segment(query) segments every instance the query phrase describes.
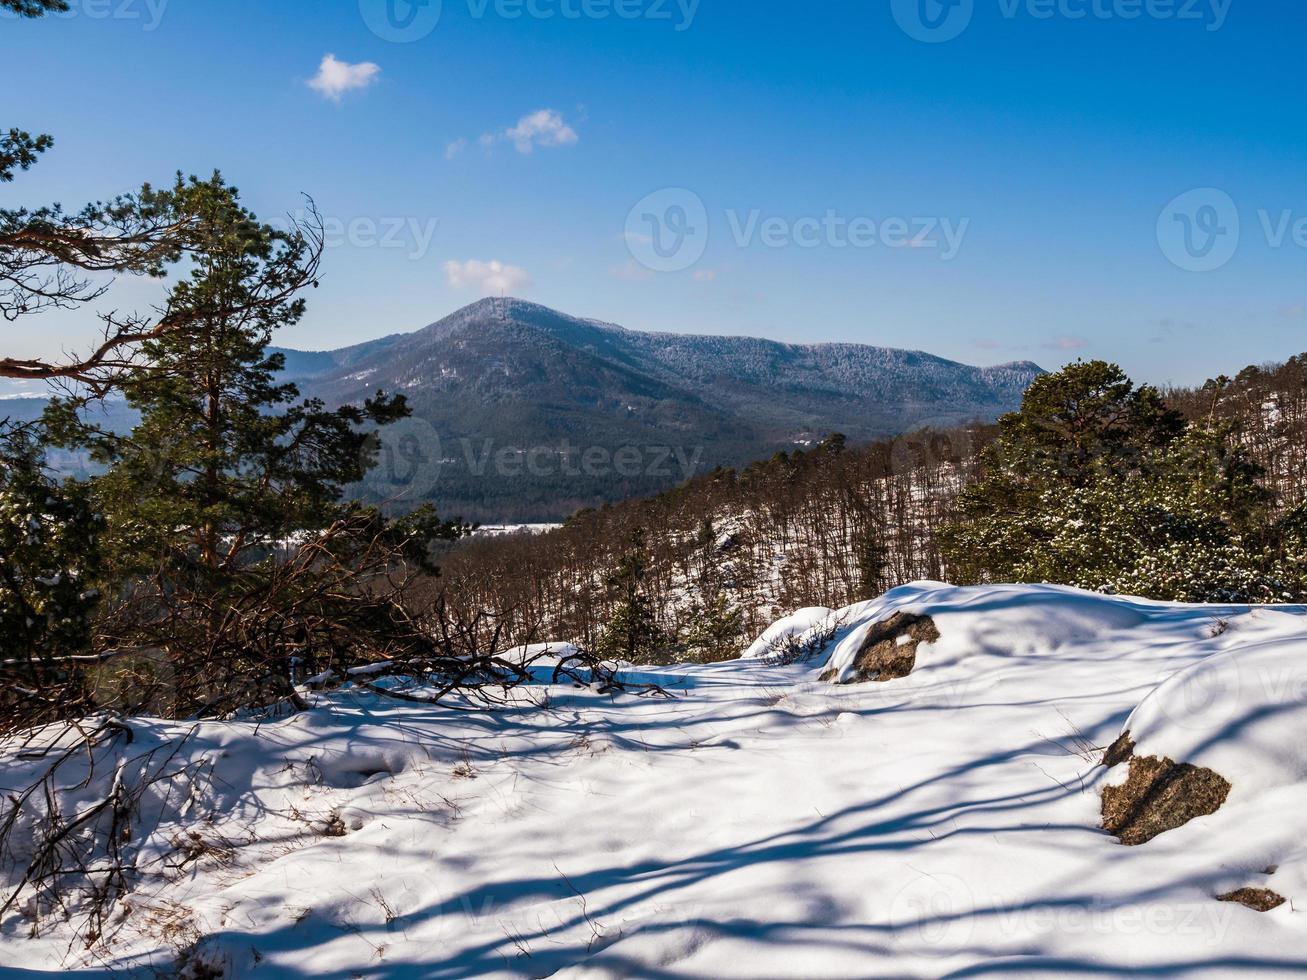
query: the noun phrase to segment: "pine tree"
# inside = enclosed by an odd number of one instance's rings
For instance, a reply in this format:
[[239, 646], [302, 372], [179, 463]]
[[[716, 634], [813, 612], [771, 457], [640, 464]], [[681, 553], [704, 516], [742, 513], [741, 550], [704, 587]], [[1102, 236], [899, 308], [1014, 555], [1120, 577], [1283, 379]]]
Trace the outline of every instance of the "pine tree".
[[962, 581], [1017, 581], [1018, 567], [1041, 543], [1033, 517], [1044, 511], [1047, 495], [1091, 486], [1104, 478], [1124, 478], [1137, 473], [1151, 453], [1175, 439], [1183, 429], [1183, 419], [1165, 407], [1156, 389], [1146, 386], [1136, 387], [1118, 366], [1100, 361], [1074, 363], [1062, 371], [1037, 378], [1026, 392], [1020, 411], [1000, 418], [998, 438], [982, 452], [983, 478], [963, 489], [957, 504], [958, 519], [940, 530], [939, 539], [944, 556]]
[[682, 662], [711, 663], [732, 659], [740, 655], [743, 624], [742, 611], [733, 605], [724, 591], [718, 591], [695, 601], [688, 618], [688, 625], [684, 631], [677, 658]]
[[1136, 388], [1116, 366], [1093, 361], [1035, 381], [1019, 413], [1001, 419], [999, 439], [984, 452], [985, 476], [960, 494], [958, 519], [940, 531], [945, 557], [965, 581], [1057, 582], [1100, 591], [1134, 594], [1175, 601], [1267, 600], [1288, 598], [1268, 559], [1269, 494], [1259, 483], [1260, 470], [1238, 446], [1234, 431], [1211, 421], [1185, 425], [1148, 386]]
[[1273, 528], [1270, 535], [1273, 552], [1273, 576], [1282, 593], [1296, 601], [1307, 599], [1307, 504], [1299, 506], [1280, 519]]
[[1253, 482], [1241, 454], [1228, 450], [1225, 434], [1197, 426], [1161, 454], [1145, 472], [1131, 478], [1107, 476], [1094, 485], [1045, 493], [1042, 509], [1030, 518], [1039, 543], [1017, 564], [1014, 578], [1019, 581], [1052, 581], [1104, 592], [1138, 595], [1173, 601], [1206, 602], [1233, 601], [1278, 601], [1292, 598], [1275, 580], [1263, 544], [1265, 493]]
[[[376, 443], [367, 426], [383, 425], [408, 414], [403, 399], [380, 394], [361, 405], [329, 410], [318, 400], [300, 401], [296, 386], [277, 381], [283, 358], [266, 350], [275, 329], [296, 322], [304, 312], [304, 299], [291, 294], [314, 256], [303, 236], [265, 226], [240, 204], [238, 192], [218, 176], [178, 184], [175, 192], [203, 222], [195, 233], [202, 245], [189, 278], [174, 286], [167, 306], [188, 326], [149, 341], [142, 347], [146, 365], [126, 378], [122, 392], [141, 420], [127, 437], [85, 422], [74, 399], [55, 403], [46, 419], [59, 444], [86, 449], [107, 471], [89, 482], [91, 495], [106, 517], [107, 576], [114, 585], [117, 617], [106, 626], [112, 641], [159, 646], [171, 652], [185, 681], [198, 671], [230, 701], [234, 686], [246, 685], [255, 701], [287, 687], [299, 666], [317, 670], [362, 650], [392, 652], [424, 641], [403, 610], [387, 598], [387, 566], [402, 559], [425, 567], [430, 540], [459, 533], [428, 510], [398, 523], [341, 500], [344, 486], [360, 481], [376, 459]], [[223, 680], [212, 681], [215, 661], [225, 657]]]
[[0, 730], [52, 721], [67, 707], [81, 702], [85, 694], [74, 659], [89, 649], [92, 616], [100, 598], [95, 586], [100, 570], [99, 538], [103, 525], [80, 488], [57, 485], [44, 471], [39, 442], [30, 428], [0, 425], [0, 548]]
[[862, 599], [871, 599], [883, 593], [890, 554], [890, 550], [883, 540], [883, 531], [878, 527], [869, 523], [858, 533], [851, 543], [854, 550], [858, 573], [859, 594]]
[[1136, 386], [1119, 366], [1102, 361], [1076, 362], [1055, 373], [1043, 375], [1034, 380], [1024, 395], [1021, 409], [1000, 419], [998, 439], [983, 453], [987, 468], [1029, 481], [1044, 481], [1073, 486], [1086, 486], [1104, 475], [1127, 475], [1137, 472], [1142, 462], [1158, 449], [1166, 446], [1184, 432], [1183, 416], [1167, 407], [1157, 389], [1148, 385]]
[[7, 9], [14, 12], [19, 16], [32, 18], [42, 16], [48, 12], [65, 12], [69, 10], [68, 0], [0, 0], [0, 9]]
[[[210, 571], [241, 566], [253, 554], [295, 534], [320, 529], [336, 517], [342, 486], [360, 480], [374, 461], [364, 423], [385, 424], [407, 414], [403, 398], [379, 397], [331, 412], [318, 400], [299, 401], [296, 386], [275, 380], [283, 365], [283, 355], [266, 353], [273, 330], [298, 322], [306, 307], [303, 299], [295, 296], [266, 306], [250, 302], [259, 294], [277, 295], [287, 283], [297, 280], [308, 250], [302, 238], [261, 225], [240, 205], [238, 192], [217, 175], [206, 181], [193, 179], [175, 190], [203, 220], [204, 247], [189, 278], [175, 286], [167, 307], [193, 326], [144, 344], [145, 368], [123, 381], [126, 403], [141, 414], [139, 425], [125, 438], [81, 422], [77, 400], [58, 401], [46, 418], [61, 444], [86, 450], [109, 471], [93, 482], [96, 498], [111, 520], [114, 557], [122, 572], [141, 571], [168, 550], [186, 554], [187, 560]], [[230, 309], [231, 305], [252, 306], [249, 318], [235, 319], [206, 312]]]
[[665, 657], [668, 638], [657, 622], [652, 601], [643, 587], [648, 565], [647, 552], [643, 530], [638, 529], [633, 533], [631, 545], [608, 580], [609, 588], [618, 594], [614, 611], [597, 644], [594, 652], [602, 658], [637, 663], [655, 662]]

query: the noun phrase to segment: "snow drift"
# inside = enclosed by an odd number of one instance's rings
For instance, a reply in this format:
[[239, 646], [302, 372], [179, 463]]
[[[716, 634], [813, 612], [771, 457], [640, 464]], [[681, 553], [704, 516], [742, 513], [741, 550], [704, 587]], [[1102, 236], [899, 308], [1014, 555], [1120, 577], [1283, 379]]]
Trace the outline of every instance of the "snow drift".
[[[496, 714], [402, 703], [350, 688], [315, 696], [315, 710], [273, 724], [136, 722], [124, 758], [167, 745], [187, 771], [174, 794], [155, 798], [137, 836], [146, 867], [95, 950], [72, 943], [73, 925], [32, 906], [4, 920], [0, 962], [14, 976], [76, 967], [85, 976], [140, 973], [179, 962], [196, 977], [584, 977], [1115, 976], [1138, 970], [1166, 976], [1300, 975], [1307, 951], [1307, 608], [1176, 606], [1047, 586], [961, 588], [923, 582], [844, 610], [806, 609], [771, 628], [739, 661], [695, 667], [639, 668], [675, 697], [643, 698], [570, 685], [522, 690], [519, 702]], [[1212, 771], [1230, 784], [1219, 806], [1128, 848], [1103, 828], [1103, 792], [1125, 785], [1130, 762], [1103, 766], [1104, 750], [1126, 736], [1135, 759], [1152, 758]], [[894, 615], [930, 618], [938, 638], [919, 637], [910, 673], [877, 683], [855, 683], [865, 640]], [[3, 757], [3, 784], [18, 787], [34, 762], [11, 751]], [[84, 804], [107, 788], [94, 783], [78, 791]]]

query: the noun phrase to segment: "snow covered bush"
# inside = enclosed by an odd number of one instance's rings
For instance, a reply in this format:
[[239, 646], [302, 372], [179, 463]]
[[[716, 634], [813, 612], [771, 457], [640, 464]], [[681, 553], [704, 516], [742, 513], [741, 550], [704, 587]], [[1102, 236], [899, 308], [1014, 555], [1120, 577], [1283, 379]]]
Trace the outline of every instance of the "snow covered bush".
[[813, 660], [828, 647], [843, 625], [843, 620], [837, 611], [824, 607], [806, 607], [776, 621], [763, 632], [741, 655], [742, 660], [758, 659], [772, 665], [789, 665]]
[[1291, 600], [1268, 569], [1260, 548], [1219, 517], [1198, 509], [1176, 488], [1152, 480], [1112, 481], [1085, 488], [1048, 492], [1041, 496], [1042, 509], [1030, 516], [1031, 533], [1039, 542], [1014, 564], [1014, 580], [1024, 582], [1056, 582], [1107, 593], [1137, 595], [1173, 601]]
[[1302, 596], [1307, 595], [1307, 504], [1298, 507], [1281, 520], [1274, 531], [1273, 540], [1277, 549], [1275, 575], [1287, 594]]

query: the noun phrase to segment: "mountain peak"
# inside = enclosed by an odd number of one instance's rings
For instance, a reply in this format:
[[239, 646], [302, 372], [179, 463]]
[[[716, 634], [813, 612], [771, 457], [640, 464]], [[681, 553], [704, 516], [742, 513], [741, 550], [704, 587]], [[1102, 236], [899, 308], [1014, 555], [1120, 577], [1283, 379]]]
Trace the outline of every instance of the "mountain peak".
[[[927, 423], [937, 427], [997, 417], [1018, 407], [1026, 386], [1042, 371], [1028, 362], [982, 369], [920, 352], [854, 344], [788, 344], [755, 338], [637, 331], [564, 313], [522, 298], [491, 297], [475, 301], [419, 331], [328, 354], [287, 358], [303, 370], [304, 391], [332, 404], [355, 403], [381, 389], [405, 394], [419, 431], [433, 432], [445, 460], [434, 483], [416, 492], [434, 495], [449, 512], [476, 519], [561, 517], [580, 507], [663, 489], [694, 474], [665, 465], [667, 459], [680, 458], [697, 471], [719, 465], [738, 466], [836, 431], [856, 442], [899, 434]], [[491, 472], [467, 461], [526, 452], [539, 468], [569, 445], [591, 452], [591, 459], [647, 457], [641, 466], [598, 466], [582, 477], [562, 479], [560, 473]]]
[[417, 334], [432, 339], [449, 337], [469, 329], [481, 328], [497, 323], [537, 329], [574, 338], [578, 331], [602, 330], [623, 331], [622, 327], [593, 320], [578, 318], [535, 302], [515, 297], [486, 297], [471, 303], [420, 330]]

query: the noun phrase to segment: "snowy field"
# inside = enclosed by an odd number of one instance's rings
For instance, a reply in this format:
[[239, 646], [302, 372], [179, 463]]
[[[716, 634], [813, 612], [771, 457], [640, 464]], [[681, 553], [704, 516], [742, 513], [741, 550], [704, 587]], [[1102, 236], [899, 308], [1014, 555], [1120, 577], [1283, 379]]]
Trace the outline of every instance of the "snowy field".
[[[668, 689], [669, 699], [541, 686], [499, 714], [400, 703], [345, 690], [321, 698], [319, 709], [271, 724], [135, 722], [130, 755], [191, 733], [181, 755], [201, 773], [159, 803], [148, 835], [155, 868], [117, 912], [107, 951], [70, 946], [71, 927], [11, 920], [0, 940], [0, 976], [62, 970], [71, 977], [151, 976], [184, 949], [187, 975], [283, 978], [421, 977], [720, 978], [919, 976], [1286, 976], [1307, 970], [1307, 610], [1191, 607], [1109, 598], [1051, 587], [954, 588], [925, 582], [843, 611], [804, 610], [734, 663], [631, 671]], [[1102, 830], [1102, 789], [1125, 781], [1130, 764], [1102, 767], [1103, 750], [1129, 729], [1137, 757], [1154, 756], [1211, 769], [1230, 784], [1221, 807], [1133, 847]], [[868, 632], [897, 612], [929, 617], [938, 640], [889, 639], [887, 650], [916, 650], [910, 674], [852, 684]], [[835, 636], [821, 653], [796, 664], [775, 655], [785, 634]], [[1266, 913], [1215, 897], [1243, 888], [1270, 889], [1287, 901]], [[21, 783], [26, 761], [2, 759], [4, 787]]]
[[539, 535], [560, 528], [562, 524], [552, 523], [536, 523], [532, 524], [480, 525], [472, 531], [472, 536], [491, 537], [499, 537], [518, 534]]

